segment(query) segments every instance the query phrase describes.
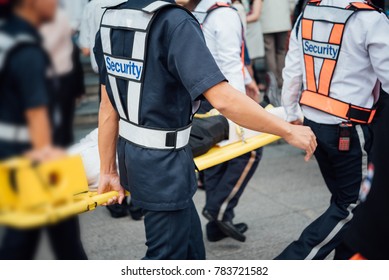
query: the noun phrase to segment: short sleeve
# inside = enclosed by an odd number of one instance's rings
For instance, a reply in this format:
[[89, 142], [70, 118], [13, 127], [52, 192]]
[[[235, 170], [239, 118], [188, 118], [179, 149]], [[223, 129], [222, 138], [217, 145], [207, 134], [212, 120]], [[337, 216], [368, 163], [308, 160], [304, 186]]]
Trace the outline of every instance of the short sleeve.
[[15, 86], [21, 98], [22, 105], [25, 110], [48, 105], [49, 101], [49, 88], [47, 76], [48, 67], [47, 58], [44, 52], [39, 48], [35, 46], [26, 47], [15, 52], [10, 61], [10, 68], [11, 76], [15, 78]]
[[169, 36], [170, 40], [168, 48], [168, 70], [179, 80], [180, 80], [190, 94], [193, 101], [200, 99], [202, 94], [212, 87], [218, 84], [226, 79], [218, 67], [206, 44], [199, 24], [193, 18], [187, 18], [180, 23], [172, 32]]
[[91, 40], [90, 35], [91, 31], [90, 30], [89, 21], [91, 20], [91, 16], [89, 10], [90, 10], [90, 6], [87, 5], [84, 10], [83, 15], [80, 26], [79, 39], [79, 43], [82, 48], [90, 48], [91, 44]]
[[105, 85], [106, 83], [107, 73], [104, 61], [104, 56], [103, 51], [101, 38], [100, 31], [98, 31], [96, 35], [95, 41], [95, 45], [93, 50], [94, 52], [97, 65], [98, 65], [99, 73], [100, 84]]

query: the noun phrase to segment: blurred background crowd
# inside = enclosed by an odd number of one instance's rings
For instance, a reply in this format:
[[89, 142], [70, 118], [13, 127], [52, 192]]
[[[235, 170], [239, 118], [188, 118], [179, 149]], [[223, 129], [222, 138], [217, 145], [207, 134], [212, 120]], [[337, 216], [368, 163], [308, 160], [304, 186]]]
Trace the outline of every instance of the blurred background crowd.
[[[56, 13], [52, 21], [46, 23], [39, 28], [39, 33], [48, 56], [52, 67], [52, 72], [48, 74], [53, 89], [50, 96], [53, 142], [56, 146], [68, 147], [83, 137], [97, 126], [100, 95], [100, 89], [97, 64], [95, 60], [93, 51], [96, 32], [98, 31], [104, 7], [113, 5], [124, 1], [118, 0], [59, 0]], [[235, 0], [233, 4], [240, 14], [244, 26], [247, 50], [245, 57], [245, 63], [251, 75], [255, 80], [260, 91], [259, 102], [264, 106], [271, 104], [275, 106], [281, 106], [280, 96], [283, 83], [282, 76], [288, 45], [289, 37], [294, 24], [307, 0]], [[26, 83], [25, 88], [33, 87], [32, 78], [26, 77], [19, 83]], [[389, 9], [389, 1], [375, 1], [380, 6]], [[81, 247], [77, 256], [72, 258], [87, 258]], [[176, 0], [178, 4], [185, 6], [189, 2], [184, 0]], [[141, 219], [135, 210], [131, 212], [134, 219]], [[0, 159], [5, 159], [8, 155], [6, 151], [0, 155]], [[60, 235], [61, 229], [53, 230], [53, 235]], [[5, 11], [0, 10], [1, 24], [5, 24], [1, 14]], [[74, 227], [66, 224], [66, 229]], [[29, 64], [20, 67], [30, 68]], [[0, 49], [4, 42], [0, 40]], [[1, 108], [8, 106], [0, 104]], [[80, 234], [76, 228], [76, 235]]]
[[[97, 116], [99, 100], [98, 70], [93, 51], [95, 36], [99, 26], [104, 7], [123, 2], [119, 0], [59, 0], [58, 10], [53, 21], [42, 26], [40, 32], [43, 39], [44, 46], [50, 57], [56, 76], [56, 89], [54, 94], [56, 126], [54, 128], [55, 142], [59, 145], [65, 147], [73, 143], [75, 139], [79, 139], [93, 128], [97, 127]], [[238, 10], [244, 22], [247, 51], [245, 58], [245, 63], [260, 88], [262, 105], [270, 103], [276, 106], [280, 106], [280, 90], [282, 86], [282, 71], [288, 46], [288, 36], [306, 0], [241, 0], [236, 0], [232, 3]], [[178, 0], [177, 3], [185, 6], [188, 1], [184, 0]], [[385, 6], [384, 0], [375, 2], [381, 6]], [[388, 3], [385, 8], [389, 8]]]

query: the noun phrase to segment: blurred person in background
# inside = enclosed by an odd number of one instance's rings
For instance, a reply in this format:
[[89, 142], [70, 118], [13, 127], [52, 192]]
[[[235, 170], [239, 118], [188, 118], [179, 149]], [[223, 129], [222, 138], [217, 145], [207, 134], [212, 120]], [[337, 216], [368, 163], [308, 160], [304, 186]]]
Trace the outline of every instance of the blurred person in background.
[[79, 32], [85, 6], [86, 6], [89, 1], [90, 0], [59, 0], [59, 6], [63, 8], [69, 19], [72, 32], [77, 38], [77, 33]]
[[[244, 66], [248, 72], [244, 75], [246, 87], [246, 94], [255, 101], [259, 104], [260, 98], [259, 89], [256, 83], [254, 72], [252, 67], [251, 58], [247, 46], [247, 21], [246, 10], [241, 0], [233, 0], [231, 1], [233, 9], [236, 9], [241, 21], [243, 28], [244, 45], [243, 62]], [[248, 79], [246, 79], [246, 74], [247, 76]]]
[[[0, 160], [20, 155], [32, 149], [43, 158], [49, 158], [53, 151], [53, 145], [51, 129], [50, 106], [53, 94], [52, 79], [48, 76], [50, 68], [50, 60], [42, 45], [42, 40], [38, 30], [43, 24], [49, 22], [54, 18], [57, 6], [57, 0], [14, 0], [4, 4], [10, 9], [5, 22], [0, 28], [2, 51], [5, 55], [1, 65], [0, 82]], [[58, 224], [47, 228], [48, 235], [56, 258], [61, 259], [87, 259], [81, 242], [78, 218], [74, 217]], [[0, 249], [0, 259], [33, 259], [41, 236], [42, 228], [27, 230], [20, 230], [6, 227]]]
[[262, 30], [264, 35], [266, 63], [268, 68], [276, 77], [278, 89], [281, 89], [283, 84], [282, 71], [285, 65], [285, 61], [288, 33], [291, 29], [291, 17], [290, 4], [288, 0], [263, 0], [262, 15], [260, 19], [262, 24]]
[[62, 147], [67, 147], [74, 142], [73, 127], [73, 122], [75, 110], [76, 99], [81, 97], [85, 93], [84, 82], [84, 78], [79, 59], [79, 52], [76, 45], [72, 42], [72, 31], [69, 20], [65, 13], [62, 9], [58, 9], [55, 17], [53, 21], [44, 25], [40, 28], [40, 32], [43, 39], [43, 45], [49, 56], [52, 64], [51, 80], [53, 78], [54, 90], [51, 107], [53, 119], [53, 135], [55, 144]]
[[264, 37], [263, 39], [262, 25], [260, 19], [262, 11], [262, 5], [263, 0], [245, 0], [241, 2], [245, 8], [247, 16], [246, 19], [247, 23], [246, 42], [247, 47], [249, 56], [250, 56], [251, 64], [248, 69], [253, 78], [254, 76], [259, 83], [258, 88], [263, 91], [265, 88], [264, 84], [258, 74], [262, 70], [264, 70], [264, 67], [255, 67], [255, 65], [264, 65], [263, 61], [265, 56]]
[[243, 26], [244, 42], [244, 55], [243, 59], [244, 65], [246, 68], [252, 79], [252, 82], [255, 83], [255, 89], [254, 87], [252, 88], [256, 90], [255, 91], [251, 90], [249, 90], [245, 93], [251, 98], [258, 103], [260, 102], [260, 93], [256, 80], [255, 74], [253, 70], [252, 64], [247, 45], [247, 22], [246, 11], [245, 7], [242, 2], [243, 1], [237, 0], [232, 0], [232, 5], [237, 11], [240, 17]]
[[104, 7], [111, 6], [123, 2], [123, 0], [90, 0], [86, 5], [84, 9], [83, 14], [80, 25], [79, 44], [83, 55], [88, 57], [90, 56], [92, 68], [95, 73], [98, 73], [98, 65], [97, 65], [93, 50], [96, 35], [99, 29], [102, 16], [105, 10]]

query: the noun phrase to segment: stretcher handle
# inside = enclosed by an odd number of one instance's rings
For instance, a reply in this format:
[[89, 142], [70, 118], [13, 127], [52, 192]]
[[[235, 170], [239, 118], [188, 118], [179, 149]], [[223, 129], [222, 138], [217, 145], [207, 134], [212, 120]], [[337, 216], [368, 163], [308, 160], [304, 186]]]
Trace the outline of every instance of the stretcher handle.
[[[110, 199], [116, 196], [118, 197], [119, 195], [117, 191], [112, 191], [102, 194], [97, 194], [97, 192], [90, 192], [91, 199], [95, 202], [98, 204], [96, 205], [101, 205], [105, 203]], [[126, 190], [125, 195], [128, 196], [129, 194], [128, 190], [127, 192]]]

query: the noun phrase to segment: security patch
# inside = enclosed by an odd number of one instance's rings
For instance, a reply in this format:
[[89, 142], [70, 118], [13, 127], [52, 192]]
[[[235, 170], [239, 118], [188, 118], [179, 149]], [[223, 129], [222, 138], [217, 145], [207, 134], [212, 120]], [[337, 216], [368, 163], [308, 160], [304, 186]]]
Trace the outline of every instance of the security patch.
[[118, 77], [120, 77], [128, 79], [140, 81], [142, 77], [143, 63], [141, 62], [124, 59], [115, 58], [107, 55], [105, 55], [105, 61], [107, 72], [112, 75]]
[[309, 40], [303, 40], [303, 46], [304, 54], [307, 54], [312, 56], [321, 58], [326, 59], [330, 59], [337, 60], [339, 53], [340, 46], [338, 45], [326, 43], [322, 43]]

